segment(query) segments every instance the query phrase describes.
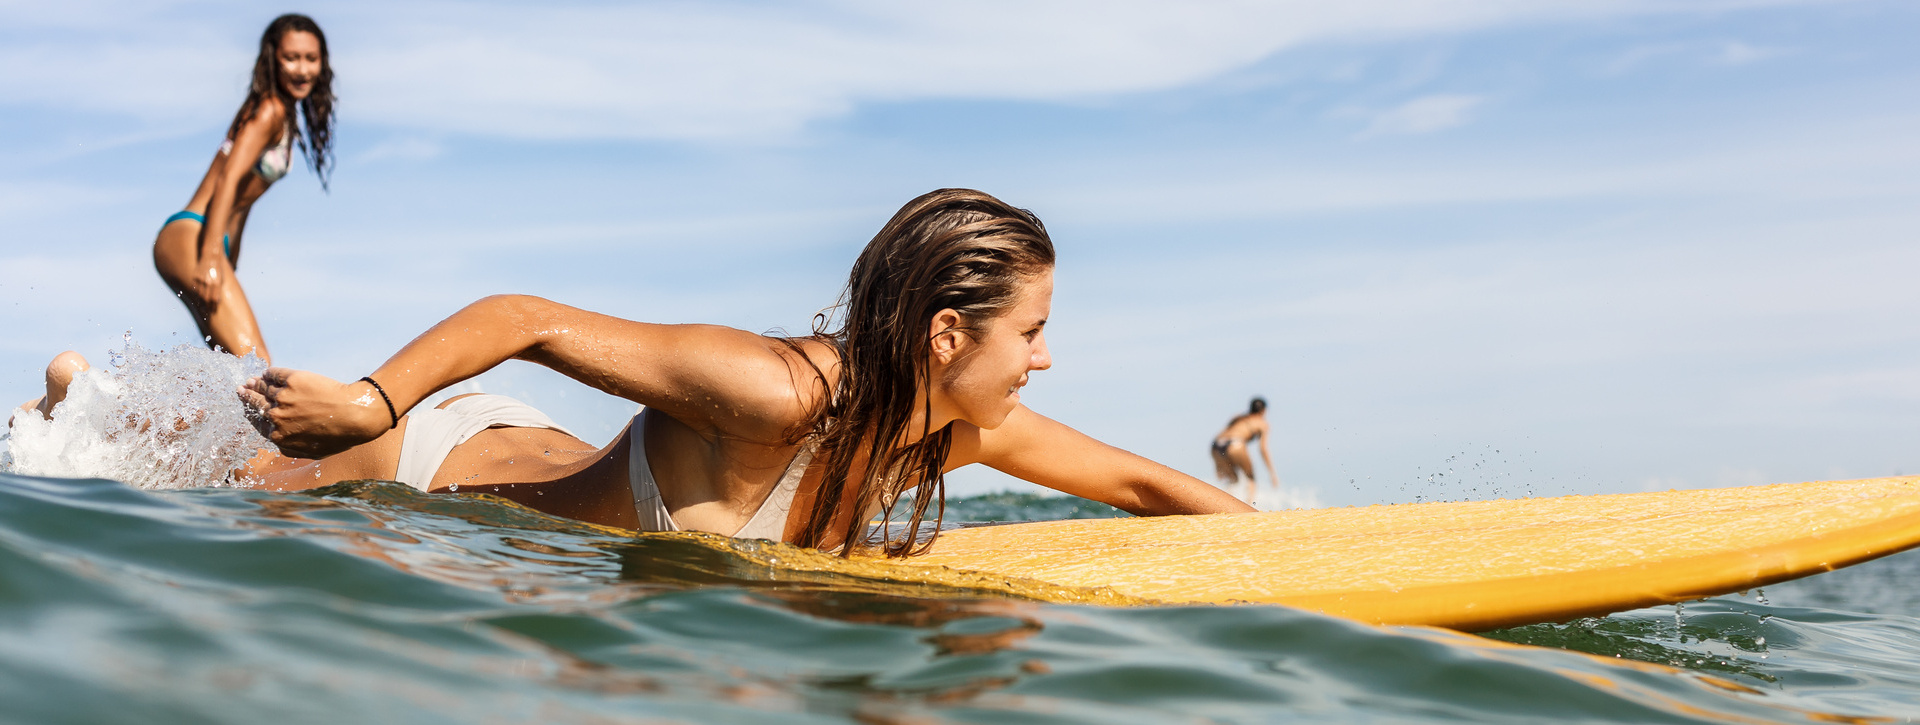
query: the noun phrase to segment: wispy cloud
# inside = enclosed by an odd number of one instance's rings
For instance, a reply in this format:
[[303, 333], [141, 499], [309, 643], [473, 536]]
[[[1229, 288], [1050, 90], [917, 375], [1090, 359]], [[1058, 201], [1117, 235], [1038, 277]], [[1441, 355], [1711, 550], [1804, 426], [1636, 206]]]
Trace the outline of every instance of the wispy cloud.
[[1157, 223], [1404, 211], [1411, 208], [1490, 204], [1639, 199], [1750, 199], [1793, 204], [1845, 200], [1869, 205], [1894, 205], [1920, 194], [1920, 143], [1908, 129], [1920, 122], [1920, 114], [1905, 113], [1795, 126], [1796, 145], [1762, 140], [1660, 155], [1591, 156], [1570, 147], [1548, 156], [1480, 157], [1473, 163], [1390, 165], [1391, 171], [1346, 159], [1330, 165], [1224, 164], [1162, 175], [1149, 182], [1132, 179], [1116, 183], [1086, 182], [1052, 197], [1055, 207], [1124, 223]]
[[1761, 46], [1735, 40], [1722, 40], [1644, 45], [1628, 49], [1606, 63], [1601, 70], [1604, 75], [1615, 76], [1635, 71], [1651, 63], [1664, 60], [1693, 64], [1706, 64], [1724, 66], [1744, 66], [1784, 54], [1787, 49]]
[[0, 221], [13, 220], [18, 217], [30, 214], [43, 217], [47, 215], [83, 209], [105, 207], [124, 201], [134, 195], [128, 189], [43, 181], [19, 181], [0, 179]]
[[1472, 111], [1485, 100], [1482, 96], [1462, 94], [1433, 94], [1413, 99], [1374, 116], [1362, 135], [1412, 135], [1429, 133], [1461, 125], [1466, 122]]
[[444, 154], [445, 148], [441, 143], [433, 139], [415, 136], [392, 138], [378, 143], [354, 159], [358, 163], [370, 163], [389, 159], [417, 161], [434, 159]]
[[[1456, 32], [1511, 24], [1654, 13], [1699, 12], [1770, 2], [1755, 0], [1686, 3], [1645, 0], [1582, 0], [1556, 3], [1393, 0], [1362, 2], [1112, 2], [1094, 7], [1058, 0], [930, 5], [851, 1], [780, 5], [734, 2], [630, 6], [592, 3], [521, 6], [431, 2], [377, 7], [323, 4], [310, 10], [328, 30], [341, 74], [342, 113], [398, 126], [517, 137], [692, 139], [776, 138], [864, 103], [924, 99], [1064, 99], [1165, 89], [1203, 80], [1303, 44]], [[0, 104], [118, 113], [147, 119], [193, 117], [223, 111], [243, 85], [255, 27], [240, 22], [260, 15], [253, 6], [210, 7], [152, 3], [112, 14], [106, 27], [74, 20], [82, 12], [97, 20], [97, 8], [8, 10], [16, 22], [0, 36]]]
[[1720, 64], [1736, 66], [1749, 64], [1779, 55], [1783, 53], [1783, 49], [1756, 46], [1737, 41], [1727, 41], [1720, 44], [1714, 59]]

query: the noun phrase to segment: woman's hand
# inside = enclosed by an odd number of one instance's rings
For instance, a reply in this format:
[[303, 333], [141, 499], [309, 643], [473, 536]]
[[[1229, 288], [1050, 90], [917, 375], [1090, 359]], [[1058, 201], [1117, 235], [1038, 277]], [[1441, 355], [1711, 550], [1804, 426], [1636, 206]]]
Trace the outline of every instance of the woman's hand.
[[386, 404], [370, 384], [363, 381], [343, 384], [316, 373], [280, 368], [271, 368], [262, 375], [247, 382], [239, 391], [241, 399], [251, 407], [262, 432], [285, 455], [298, 458], [319, 459], [375, 439], [392, 428], [394, 423]]
[[189, 281], [192, 290], [205, 310], [202, 314], [210, 314], [218, 308], [221, 296], [220, 292], [224, 279], [232, 278], [232, 270], [230, 265], [222, 254], [203, 254], [194, 275]]

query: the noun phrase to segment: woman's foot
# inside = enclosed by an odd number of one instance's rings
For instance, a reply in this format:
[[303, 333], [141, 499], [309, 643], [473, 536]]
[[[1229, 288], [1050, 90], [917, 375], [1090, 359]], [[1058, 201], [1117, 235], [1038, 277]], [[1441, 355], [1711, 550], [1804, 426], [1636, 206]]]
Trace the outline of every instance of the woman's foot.
[[[80, 354], [73, 351], [66, 351], [56, 356], [48, 365], [45, 372], [45, 395], [40, 398], [21, 404], [16, 412], [30, 410], [37, 412], [45, 419], [51, 419], [51, 410], [67, 397], [68, 389], [73, 379], [79, 372], [90, 369], [90, 363]], [[12, 417], [7, 426], [12, 427]]]

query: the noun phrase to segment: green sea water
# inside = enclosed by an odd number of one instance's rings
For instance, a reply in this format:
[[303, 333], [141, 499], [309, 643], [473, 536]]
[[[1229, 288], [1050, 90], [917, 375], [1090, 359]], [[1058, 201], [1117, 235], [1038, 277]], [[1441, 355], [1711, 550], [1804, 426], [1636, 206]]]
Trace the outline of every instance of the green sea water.
[[[891, 592], [882, 581], [787, 571], [745, 554], [771, 546], [663, 535], [629, 538], [481, 499], [422, 495], [398, 484], [345, 484], [298, 495], [218, 488], [152, 492], [112, 481], [0, 476], [0, 723], [647, 723], [670, 722], [1048, 723], [1463, 722], [1913, 722], [1920, 710], [1920, 556], [1900, 555], [1759, 592], [1590, 620], [1469, 635], [1419, 628], [1380, 628], [1274, 606], [1116, 608], [1043, 604], [933, 587]], [[1038, 519], [1113, 513], [1072, 500], [1002, 495], [952, 501], [948, 521]]]

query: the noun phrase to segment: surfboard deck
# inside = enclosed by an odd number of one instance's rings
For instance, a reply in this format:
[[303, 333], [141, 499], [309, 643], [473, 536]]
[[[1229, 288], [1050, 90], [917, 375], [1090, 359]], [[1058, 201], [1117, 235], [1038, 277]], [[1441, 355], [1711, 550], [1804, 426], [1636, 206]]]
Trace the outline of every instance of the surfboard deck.
[[927, 554], [893, 562], [908, 567], [949, 567], [1070, 587], [1107, 588], [1119, 594], [1167, 603], [1268, 603], [1292, 606], [1379, 624], [1420, 624], [1476, 631], [1590, 616], [1741, 591], [1850, 565], [1920, 545], [1920, 475], [1890, 478], [1648, 493], [1398, 505], [1217, 515], [1050, 521], [962, 529], [942, 533]]

